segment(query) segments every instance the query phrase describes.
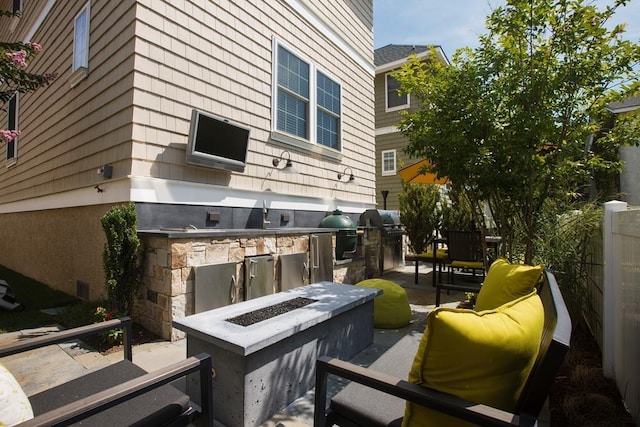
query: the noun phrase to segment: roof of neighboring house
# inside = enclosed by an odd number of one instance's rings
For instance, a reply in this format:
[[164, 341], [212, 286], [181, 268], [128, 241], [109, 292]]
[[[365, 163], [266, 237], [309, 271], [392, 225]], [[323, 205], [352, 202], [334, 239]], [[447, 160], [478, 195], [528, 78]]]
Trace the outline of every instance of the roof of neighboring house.
[[636, 95], [625, 100], [621, 102], [617, 102], [611, 103], [607, 106], [610, 111], [617, 113], [636, 110], [636, 109], [640, 108], [640, 95]]
[[404, 45], [390, 44], [374, 50], [374, 63], [376, 67], [406, 58], [411, 54], [417, 54], [425, 52], [429, 50], [431, 46], [425, 45]]

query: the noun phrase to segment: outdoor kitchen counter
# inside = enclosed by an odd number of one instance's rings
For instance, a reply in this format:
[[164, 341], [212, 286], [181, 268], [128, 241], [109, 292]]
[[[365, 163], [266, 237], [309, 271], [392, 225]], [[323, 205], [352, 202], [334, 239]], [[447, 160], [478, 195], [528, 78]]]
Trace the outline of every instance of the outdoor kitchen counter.
[[[321, 323], [330, 318], [337, 316], [371, 300], [383, 292], [378, 289], [370, 289], [329, 282], [320, 282], [257, 298], [200, 313], [173, 321], [174, 327], [185, 332], [188, 337], [197, 337], [203, 341], [240, 355], [246, 356], [284, 339]], [[248, 326], [241, 326], [226, 320], [246, 313], [299, 297], [312, 299], [317, 301], [308, 305]]]
[[337, 229], [312, 227], [286, 227], [259, 229], [261, 228], [238, 229], [192, 228], [184, 227], [186, 228], [175, 228], [157, 229], [139, 230], [138, 232], [143, 234], [163, 236], [176, 239], [187, 238], [214, 237], [251, 237], [273, 235], [294, 235], [316, 233], [320, 233], [335, 232]]

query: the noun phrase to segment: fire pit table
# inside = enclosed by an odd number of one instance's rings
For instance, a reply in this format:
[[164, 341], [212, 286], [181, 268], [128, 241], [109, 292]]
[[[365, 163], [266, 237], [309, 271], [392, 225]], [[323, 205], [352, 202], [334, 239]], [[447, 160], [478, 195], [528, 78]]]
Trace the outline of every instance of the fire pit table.
[[[211, 354], [215, 373], [213, 394], [214, 416], [218, 421], [228, 426], [253, 426], [261, 424], [287, 405], [313, 387], [315, 378], [315, 361], [321, 354], [348, 360], [373, 342], [373, 300], [382, 290], [328, 282], [321, 282], [211, 310], [173, 321], [174, 327], [185, 332], [187, 337], [187, 356], [204, 352]], [[187, 391], [198, 390], [197, 378], [189, 378]]]

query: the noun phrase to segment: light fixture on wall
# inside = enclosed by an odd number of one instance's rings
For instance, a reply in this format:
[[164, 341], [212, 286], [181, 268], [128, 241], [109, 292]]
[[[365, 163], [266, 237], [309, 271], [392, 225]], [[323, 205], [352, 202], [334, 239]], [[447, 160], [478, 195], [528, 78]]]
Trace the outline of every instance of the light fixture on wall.
[[97, 174], [101, 176], [105, 179], [110, 179], [112, 178], [113, 168], [110, 164], [106, 164], [104, 165], [103, 165], [97, 170]]
[[[337, 176], [338, 180], [341, 181], [343, 177], [348, 177], [346, 184], [350, 184], [352, 185], [357, 184], [357, 182], [352, 170], [350, 167], [346, 167], [342, 173], [338, 173]], [[347, 171], [349, 171], [348, 175]]]
[[[277, 168], [281, 161], [286, 160], [286, 163], [284, 168], [279, 171], [288, 174], [298, 174], [298, 171], [294, 167], [291, 158], [290, 154], [287, 150], [283, 150], [279, 158], [273, 158], [272, 162], [273, 166]], [[285, 154], [288, 155], [286, 159], [284, 158]]]

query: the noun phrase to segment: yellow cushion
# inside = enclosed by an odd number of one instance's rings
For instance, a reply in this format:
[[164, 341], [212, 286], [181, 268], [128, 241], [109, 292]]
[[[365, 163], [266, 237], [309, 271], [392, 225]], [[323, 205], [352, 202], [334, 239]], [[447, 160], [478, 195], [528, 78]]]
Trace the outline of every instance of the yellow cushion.
[[[419, 254], [417, 256], [420, 260], [427, 261], [433, 260], [433, 253], [432, 249], [427, 251]], [[448, 252], [446, 248], [438, 248], [436, 251], [436, 259], [438, 260], [442, 260], [447, 259], [447, 256]]]
[[451, 264], [452, 267], [459, 268], [484, 269], [484, 263], [480, 262], [470, 261], [453, 261]]
[[[472, 310], [441, 307], [429, 313], [426, 328], [409, 374], [409, 382], [418, 384], [476, 402], [490, 405], [504, 410], [513, 411], [536, 357], [543, 328], [544, 316], [542, 303], [535, 290], [529, 294], [502, 306], [495, 310], [478, 312]], [[469, 424], [449, 416], [418, 405], [407, 403], [402, 427], [449, 426], [468, 426]]]
[[403, 327], [409, 324], [411, 319], [411, 312], [406, 291], [400, 286], [393, 282], [381, 279], [369, 279], [357, 283], [357, 286], [379, 289], [383, 291], [382, 295], [377, 296], [374, 300], [374, 326], [377, 328], [396, 328]]
[[533, 266], [521, 264], [510, 264], [505, 258], [498, 258], [490, 267], [477, 298], [475, 309], [476, 311], [489, 310], [494, 309], [508, 302], [525, 295], [529, 294], [541, 278], [544, 266], [542, 265]]
[[17, 381], [9, 371], [0, 363], [0, 426], [9, 426], [29, 420], [34, 417], [31, 405], [27, 397]]

